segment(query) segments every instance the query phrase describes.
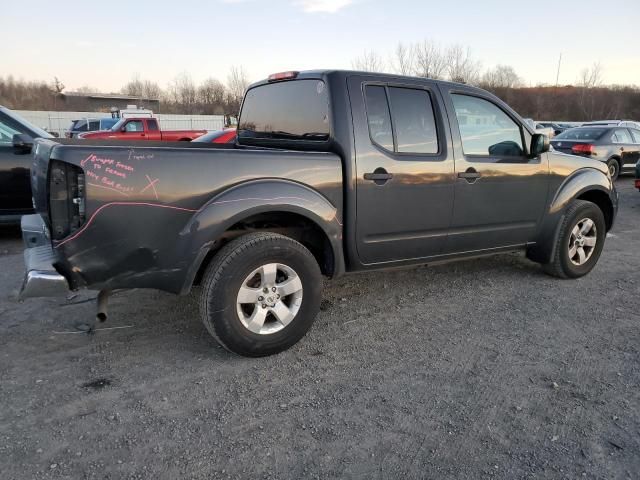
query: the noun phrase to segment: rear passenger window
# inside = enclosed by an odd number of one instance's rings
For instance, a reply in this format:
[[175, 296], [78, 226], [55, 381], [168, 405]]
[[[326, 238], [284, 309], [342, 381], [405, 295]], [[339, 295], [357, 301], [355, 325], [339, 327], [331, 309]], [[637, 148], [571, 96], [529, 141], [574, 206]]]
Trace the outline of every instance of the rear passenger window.
[[631, 132], [633, 137], [634, 143], [639, 144], [640, 144], [640, 130], [634, 129], [630, 129]]
[[149, 131], [158, 131], [158, 124], [156, 120], [147, 120], [147, 126]]
[[89, 130], [92, 131], [99, 130], [100, 128], [100, 121], [98, 120], [91, 120], [89, 123]]
[[628, 133], [626, 129], [616, 129], [613, 135], [612, 136], [612, 142], [615, 143], [625, 144], [632, 143]]
[[434, 114], [430, 96], [427, 91], [414, 89], [391, 87], [389, 91], [393, 124], [396, 134], [397, 152], [404, 153], [437, 154], [439, 149]]
[[439, 149], [435, 119], [430, 94], [424, 90], [369, 85], [365, 87], [365, 97], [369, 130], [372, 141], [387, 150], [399, 153], [430, 154], [437, 154]]
[[373, 142], [386, 149], [392, 151], [394, 150], [393, 137], [389, 109], [385, 89], [383, 86], [365, 86], [365, 92], [368, 123], [370, 135]]

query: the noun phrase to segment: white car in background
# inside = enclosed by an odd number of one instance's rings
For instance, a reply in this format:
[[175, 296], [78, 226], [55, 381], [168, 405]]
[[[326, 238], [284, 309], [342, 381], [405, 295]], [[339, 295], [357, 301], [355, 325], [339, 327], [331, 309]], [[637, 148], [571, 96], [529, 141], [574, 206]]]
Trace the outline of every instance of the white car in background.
[[551, 127], [546, 127], [540, 124], [536, 123], [533, 119], [529, 118], [525, 118], [524, 120], [529, 126], [535, 130], [535, 133], [544, 134], [550, 139], [555, 136], [555, 130]]

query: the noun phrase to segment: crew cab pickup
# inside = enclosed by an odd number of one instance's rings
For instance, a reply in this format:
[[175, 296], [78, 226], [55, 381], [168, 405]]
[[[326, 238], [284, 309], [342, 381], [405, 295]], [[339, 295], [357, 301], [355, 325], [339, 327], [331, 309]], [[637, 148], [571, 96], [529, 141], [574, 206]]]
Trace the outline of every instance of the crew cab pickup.
[[322, 276], [335, 277], [350, 272], [447, 261], [512, 250], [521, 251], [555, 277], [574, 278], [587, 274], [596, 265], [617, 212], [618, 196], [603, 163], [550, 151], [548, 138], [532, 130], [519, 115], [490, 93], [470, 86], [427, 79], [347, 71], [284, 72], [250, 86], [243, 100], [235, 144], [88, 143], [72, 140], [38, 140], [34, 155], [33, 186], [37, 217], [24, 223], [42, 222], [41, 235], [27, 228], [26, 271], [23, 294], [33, 296], [83, 288], [98, 290], [98, 320], [106, 319], [106, 300], [113, 289], [152, 288], [184, 295], [200, 284], [200, 314], [207, 329], [227, 350], [251, 357], [278, 353], [300, 340], [313, 323], [320, 306]]
[[123, 118], [108, 130], [93, 132], [81, 133], [78, 138], [87, 139], [112, 139], [158, 141], [190, 141], [206, 133], [208, 130], [161, 130], [157, 118]]

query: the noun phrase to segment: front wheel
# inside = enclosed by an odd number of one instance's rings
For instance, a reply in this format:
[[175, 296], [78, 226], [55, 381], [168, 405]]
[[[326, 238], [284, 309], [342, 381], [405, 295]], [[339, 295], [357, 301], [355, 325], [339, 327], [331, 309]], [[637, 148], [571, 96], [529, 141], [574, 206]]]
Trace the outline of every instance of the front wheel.
[[544, 266], [545, 271], [551, 275], [562, 278], [576, 278], [586, 275], [594, 268], [602, 252], [606, 235], [606, 226], [603, 213], [598, 206], [588, 201], [574, 200], [568, 207], [557, 236], [554, 247], [554, 254], [552, 260]]
[[272, 233], [251, 233], [237, 238], [221, 249], [207, 269], [204, 278], [200, 304], [201, 317], [208, 331], [228, 350], [241, 355], [257, 357], [278, 353], [290, 347], [303, 337], [311, 326], [318, 312], [321, 298], [322, 279], [318, 264], [312, 254], [300, 243], [288, 237]]

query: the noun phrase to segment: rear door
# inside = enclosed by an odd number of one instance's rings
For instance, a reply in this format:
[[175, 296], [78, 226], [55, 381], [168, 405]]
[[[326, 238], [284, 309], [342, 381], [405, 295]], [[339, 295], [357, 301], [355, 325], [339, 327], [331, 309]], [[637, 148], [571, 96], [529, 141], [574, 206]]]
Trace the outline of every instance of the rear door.
[[629, 163], [635, 165], [640, 159], [640, 129], [629, 128], [631, 135], [633, 144], [633, 148], [629, 151], [623, 160], [623, 163]]
[[444, 111], [440, 94], [435, 84], [422, 81], [383, 82], [373, 81], [364, 76], [352, 76], [348, 81], [356, 146], [357, 201], [356, 212], [356, 239], [358, 254], [363, 263], [368, 264], [433, 257], [442, 252], [450, 222], [453, 199], [453, 160], [450, 154], [450, 133], [443, 120]]
[[146, 119], [147, 129], [147, 135], [146, 140], [162, 140], [162, 136], [157, 119]]
[[506, 247], [520, 246], [533, 241], [546, 204], [548, 185], [548, 154], [532, 158], [527, 155], [531, 136], [514, 114], [497, 101], [474, 90], [442, 85], [443, 93], [449, 114], [455, 150], [456, 181], [455, 186], [455, 202], [445, 253], [462, 253]]
[[622, 166], [626, 164], [635, 163], [634, 158], [638, 158], [636, 156], [638, 149], [638, 145], [635, 144], [632, 138], [631, 132], [626, 128], [614, 128], [611, 138], [614, 147], [614, 151], [620, 156], [621, 160]]

